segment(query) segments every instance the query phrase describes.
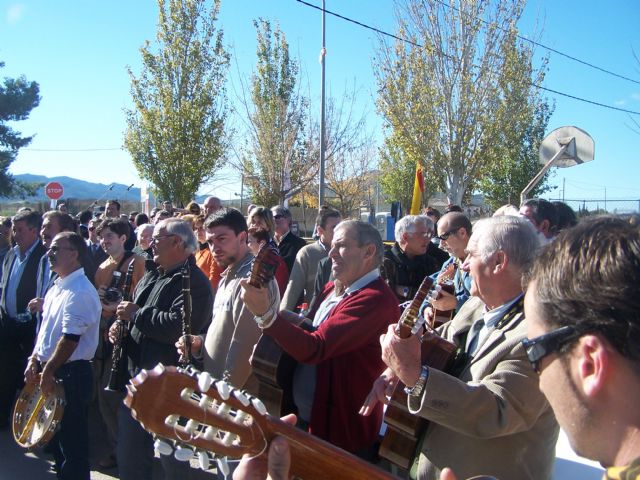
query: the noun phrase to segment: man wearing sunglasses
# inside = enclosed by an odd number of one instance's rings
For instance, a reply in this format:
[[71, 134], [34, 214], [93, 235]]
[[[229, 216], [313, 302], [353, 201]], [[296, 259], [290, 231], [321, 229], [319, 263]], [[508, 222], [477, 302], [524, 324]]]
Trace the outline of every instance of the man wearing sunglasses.
[[292, 215], [289, 209], [281, 205], [276, 205], [271, 208], [275, 223], [275, 233], [274, 238], [277, 244], [280, 255], [285, 261], [290, 275], [292, 270], [298, 251], [306, 245], [306, 241], [300, 237], [291, 232]]
[[442, 266], [439, 272], [432, 275], [433, 280], [439, 282], [449, 282], [453, 284], [454, 294], [450, 293], [443, 289], [436, 300], [427, 299], [419, 309], [431, 324], [434, 319], [439, 322], [448, 321], [451, 317], [443, 317], [438, 313], [458, 311], [469, 298], [471, 285], [471, 274], [460, 268], [466, 257], [466, 249], [472, 233], [472, 225], [469, 219], [462, 213], [453, 211], [442, 216], [437, 225], [438, 236], [434, 238], [440, 241], [440, 248], [448, 253], [450, 257]]
[[398, 377], [407, 387], [409, 411], [431, 422], [419, 442], [419, 454], [413, 469], [418, 479], [435, 479], [443, 467], [452, 467], [461, 479], [483, 474], [503, 479], [549, 479], [554, 461], [558, 427], [548, 402], [538, 388], [538, 377], [528, 361], [522, 342], [528, 329], [524, 321], [521, 279], [533, 259], [539, 245], [536, 233], [528, 221], [524, 218], [503, 216], [477, 221], [468, 244], [463, 270], [472, 274], [471, 297], [452, 320], [439, 329], [438, 333], [445, 339], [454, 343], [465, 357], [454, 370], [442, 371], [421, 364], [421, 341], [416, 335], [404, 340], [398, 337], [393, 325], [381, 339], [384, 361], [389, 367], [376, 382], [361, 412], [366, 415], [370, 407], [380, 401], [386, 401], [385, 396]]
[[640, 468], [640, 315], [640, 230], [623, 219], [607, 216], [586, 220], [564, 232], [543, 250], [530, 273], [525, 302], [525, 308], [528, 324], [528, 338], [523, 343], [532, 366], [539, 374], [539, 387], [548, 399], [574, 450], [581, 455], [599, 462], [608, 470], [604, 479], [637, 479]]

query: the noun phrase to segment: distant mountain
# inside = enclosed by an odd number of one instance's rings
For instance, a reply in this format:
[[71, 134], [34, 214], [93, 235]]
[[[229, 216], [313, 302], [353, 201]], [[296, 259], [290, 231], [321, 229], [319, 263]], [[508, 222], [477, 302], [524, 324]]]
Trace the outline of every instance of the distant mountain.
[[[90, 199], [92, 200], [110, 198], [116, 198], [140, 199], [140, 188], [134, 187], [127, 191], [128, 185], [116, 183], [111, 184], [93, 183], [64, 176], [48, 177], [40, 175], [25, 174], [13, 175], [18, 180], [29, 183], [36, 183], [47, 184], [48, 182], [55, 181], [61, 183], [64, 189], [64, 193], [62, 199]], [[36, 196], [26, 199], [32, 201], [47, 201], [43, 186], [38, 189]], [[18, 199], [6, 199], [9, 201]]]

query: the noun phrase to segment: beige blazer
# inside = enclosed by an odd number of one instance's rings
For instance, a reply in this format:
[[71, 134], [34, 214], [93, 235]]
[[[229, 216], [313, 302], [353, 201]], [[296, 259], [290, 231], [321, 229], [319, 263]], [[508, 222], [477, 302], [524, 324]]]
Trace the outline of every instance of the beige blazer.
[[[436, 479], [443, 467], [451, 467], [460, 479], [483, 474], [492, 475], [501, 480], [544, 480], [550, 478], [555, 456], [555, 446], [558, 433], [558, 426], [550, 406], [538, 387], [538, 378], [527, 359], [521, 341], [526, 335], [526, 323], [523, 313], [518, 313], [511, 320], [490, 332], [483, 343], [479, 345], [475, 355], [457, 378], [431, 368], [424, 393], [420, 398], [409, 398], [409, 410], [431, 421], [423, 437], [418, 468], [418, 479]], [[461, 345], [472, 323], [483, 315], [484, 304], [476, 297], [471, 297], [451, 322], [440, 328], [442, 336]]]

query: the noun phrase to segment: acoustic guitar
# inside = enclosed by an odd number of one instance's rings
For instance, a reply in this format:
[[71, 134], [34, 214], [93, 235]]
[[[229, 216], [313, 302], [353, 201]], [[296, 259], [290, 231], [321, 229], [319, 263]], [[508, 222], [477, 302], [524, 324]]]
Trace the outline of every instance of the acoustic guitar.
[[[428, 421], [409, 412], [407, 406], [407, 395], [404, 391], [404, 384], [398, 382], [387, 406], [384, 419], [387, 428], [379, 450], [379, 455], [402, 468], [408, 470], [416, 454], [420, 437], [427, 427]], [[434, 368], [445, 371], [453, 364], [457, 351], [457, 346], [436, 334], [430, 326], [426, 326], [427, 332], [422, 337], [422, 363]], [[427, 295], [434, 294], [433, 281], [427, 276], [423, 281], [410, 305], [406, 308], [400, 318], [396, 327], [396, 334], [401, 338], [407, 338], [422, 331], [424, 320], [419, 314], [419, 309]]]
[[197, 457], [201, 468], [208, 470], [215, 460], [220, 473], [229, 473], [228, 459], [238, 459], [244, 454], [256, 456], [266, 452], [270, 441], [277, 435], [284, 436], [289, 441], [291, 456], [291, 475], [304, 479], [320, 479], [387, 480], [396, 478], [343, 450], [269, 415], [261, 400], [233, 387], [224, 381], [217, 381], [205, 372], [198, 372], [190, 366], [186, 369], [158, 364], [153, 370], [143, 370], [129, 382], [124, 402], [131, 410], [133, 415], [146, 430], [157, 436], [155, 445], [161, 454], [174, 455], [178, 460], [187, 461]]

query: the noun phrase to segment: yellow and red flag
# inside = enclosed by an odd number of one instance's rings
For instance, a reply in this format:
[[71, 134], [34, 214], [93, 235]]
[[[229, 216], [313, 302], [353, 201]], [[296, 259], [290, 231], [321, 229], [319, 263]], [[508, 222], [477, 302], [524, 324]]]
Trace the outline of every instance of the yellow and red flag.
[[424, 192], [424, 184], [423, 171], [421, 166], [417, 163], [414, 184], [412, 201], [410, 210], [408, 214], [415, 215], [420, 214], [422, 197], [422, 193]]

